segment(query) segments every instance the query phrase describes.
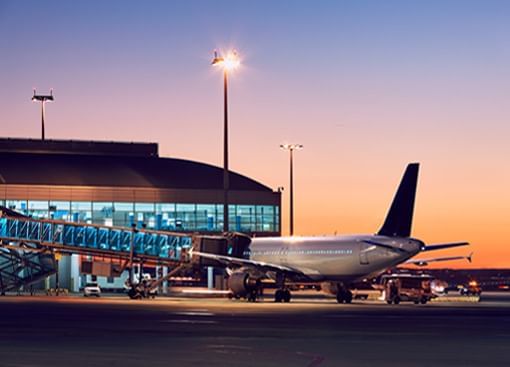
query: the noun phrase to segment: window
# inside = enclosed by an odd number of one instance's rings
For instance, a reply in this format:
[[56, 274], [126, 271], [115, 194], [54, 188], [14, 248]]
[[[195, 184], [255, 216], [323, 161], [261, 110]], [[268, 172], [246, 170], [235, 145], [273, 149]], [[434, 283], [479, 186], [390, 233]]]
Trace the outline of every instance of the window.
[[71, 221], [79, 223], [92, 223], [92, 203], [90, 202], [74, 201], [76, 202], [71, 202]]
[[152, 229], [156, 228], [156, 218], [155, 203], [135, 203], [135, 208], [137, 223], [138, 228], [144, 225], [148, 228]]
[[176, 204], [176, 211], [175, 228], [178, 230], [192, 230], [196, 229], [196, 209], [195, 204]]
[[216, 205], [212, 204], [197, 204], [196, 215], [196, 229], [202, 231], [215, 231], [219, 230], [217, 224], [217, 220]]
[[155, 206], [156, 214], [155, 225], [155, 229], [168, 230], [176, 230], [176, 204], [164, 203], [163, 204], [157, 203]]
[[27, 201], [25, 200], [7, 200], [6, 203], [6, 207], [12, 210], [14, 210], [22, 214], [27, 214]]
[[69, 201], [50, 201], [49, 204], [49, 218], [52, 219], [62, 221], [70, 221], [72, 220], [71, 213], [71, 205]]
[[114, 202], [113, 205], [112, 222], [114, 226], [129, 227], [134, 223], [134, 203], [118, 202]]
[[109, 202], [92, 202], [92, 223], [97, 224], [111, 226], [113, 225], [113, 203]]
[[49, 201], [28, 201], [28, 209], [27, 214], [32, 217], [36, 219], [39, 219], [48, 218]]
[[278, 229], [276, 225], [275, 216], [275, 207], [267, 205], [260, 205], [256, 207], [256, 230], [264, 232], [276, 232]]

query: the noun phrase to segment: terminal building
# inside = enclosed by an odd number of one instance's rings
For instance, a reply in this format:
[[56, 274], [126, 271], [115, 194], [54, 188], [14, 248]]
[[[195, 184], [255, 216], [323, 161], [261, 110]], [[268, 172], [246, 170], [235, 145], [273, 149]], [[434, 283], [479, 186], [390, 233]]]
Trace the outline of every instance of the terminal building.
[[[157, 143], [131, 143], [113, 142], [15, 139], [3, 138], [0, 142], [0, 204], [30, 217], [119, 226], [144, 225], [152, 229], [177, 231], [222, 232], [227, 230], [223, 226], [223, 169], [203, 163], [180, 159], [159, 157]], [[280, 193], [246, 176], [230, 172], [229, 209], [229, 231], [237, 231], [257, 236], [280, 235]]]
[[[226, 231], [236, 231], [255, 236], [273, 236], [281, 234], [281, 194], [251, 178], [233, 172], [229, 172], [230, 186], [228, 194], [229, 206], [229, 229], [223, 227], [223, 169], [209, 164], [176, 158], [160, 157], [157, 143], [105, 142], [100, 141], [44, 140], [0, 138], [0, 205], [34, 218], [125, 227], [136, 226], [159, 230], [210, 233], [220, 233]], [[76, 277], [79, 260], [66, 265]], [[72, 289], [81, 286], [75, 282]]]

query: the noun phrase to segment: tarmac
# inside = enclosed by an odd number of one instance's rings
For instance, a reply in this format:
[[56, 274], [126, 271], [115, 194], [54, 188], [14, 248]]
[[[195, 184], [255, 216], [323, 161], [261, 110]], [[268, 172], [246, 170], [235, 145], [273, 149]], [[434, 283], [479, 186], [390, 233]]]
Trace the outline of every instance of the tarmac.
[[484, 293], [480, 302], [437, 302], [419, 306], [409, 303], [389, 305], [376, 301], [355, 301], [349, 305], [337, 304], [334, 299], [326, 297], [297, 297], [289, 304], [272, 302], [269, 298], [257, 303], [216, 298], [177, 297], [135, 301], [119, 296], [94, 299], [75, 296], [0, 296], [0, 366], [204, 366], [303, 366], [307, 367], [348, 366], [510, 366], [510, 293]]

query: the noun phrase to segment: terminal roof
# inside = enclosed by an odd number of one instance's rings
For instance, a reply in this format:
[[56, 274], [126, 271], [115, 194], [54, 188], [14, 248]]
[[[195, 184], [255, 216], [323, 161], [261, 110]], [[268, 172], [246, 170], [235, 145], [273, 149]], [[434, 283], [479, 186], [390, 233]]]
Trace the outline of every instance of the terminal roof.
[[[223, 169], [209, 164], [174, 158], [162, 158], [158, 156], [158, 146], [154, 143], [130, 143], [83, 141], [12, 139], [0, 138], [0, 184], [51, 185], [124, 187], [135, 187], [181, 189], [198, 189], [221, 190], [223, 186]], [[247, 177], [230, 171], [230, 190], [273, 191], [268, 187]]]

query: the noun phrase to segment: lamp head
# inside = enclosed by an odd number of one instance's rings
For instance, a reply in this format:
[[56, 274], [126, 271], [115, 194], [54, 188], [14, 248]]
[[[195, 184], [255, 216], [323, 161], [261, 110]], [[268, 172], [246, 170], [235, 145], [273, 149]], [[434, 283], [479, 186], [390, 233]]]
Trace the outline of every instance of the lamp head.
[[280, 147], [281, 149], [286, 150], [298, 150], [303, 149], [303, 145], [301, 144], [281, 144]]
[[240, 65], [240, 59], [236, 51], [234, 50], [233, 50], [228, 52], [225, 56], [220, 56], [217, 51], [214, 51], [214, 57], [211, 64], [214, 66], [221, 66], [224, 70], [229, 71], [237, 69]]

